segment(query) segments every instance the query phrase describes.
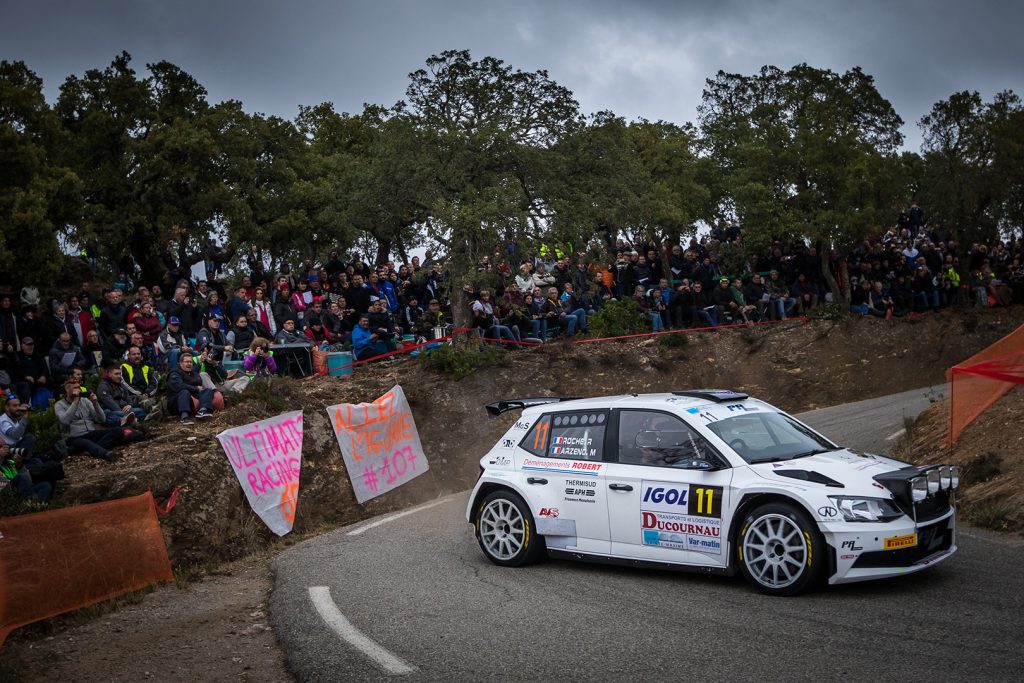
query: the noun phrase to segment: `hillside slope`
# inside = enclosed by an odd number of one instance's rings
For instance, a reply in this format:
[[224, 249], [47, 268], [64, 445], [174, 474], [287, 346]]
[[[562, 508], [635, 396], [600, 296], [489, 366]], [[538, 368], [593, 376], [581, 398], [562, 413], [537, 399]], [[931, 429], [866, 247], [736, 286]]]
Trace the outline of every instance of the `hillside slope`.
[[[173, 562], [178, 567], [235, 559], [267, 546], [274, 538], [250, 509], [214, 436], [221, 430], [301, 407], [304, 411], [303, 463], [295, 532], [284, 541], [470, 487], [478, 474], [477, 461], [515, 419], [514, 413], [490, 420], [481, 406], [486, 402], [515, 396], [546, 395], [592, 396], [703, 387], [726, 387], [742, 390], [794, 412], [941, 383], [946, 368], [983, 348], [1021, 324], [1022, 309], [1014, 308], [962, 314], [953, 312], [907, 321], [853, 320], [688, 333], [685, 344], [669, 346], [664, 337], [585, 344], [554, 343], [548, 346], [507, 352], [502, 366], [485, 368], [459, 381], [433, 373], [412, 357], [360, 367], [348, 378], [275, 379], [270, 390], [243, 402], [235, 400], [212, 420], [187, 428], [171, 422], [156, 426], [153, 438], [125, 449], [122, 458], [114, 465], [83, 458], [68, 463], [68, 484], [58, 494], [65, 502], [84, 503], [136, 494], [151, 489], [161, 502], [177, 487], [181, 488], [177, 506], [161, 522]], [[409, 400], [431, 468], [429, 473], [362, 506], [356, 503], [325, 408], [330, 404], [373, 400], [395, 384], [401, 384]]]

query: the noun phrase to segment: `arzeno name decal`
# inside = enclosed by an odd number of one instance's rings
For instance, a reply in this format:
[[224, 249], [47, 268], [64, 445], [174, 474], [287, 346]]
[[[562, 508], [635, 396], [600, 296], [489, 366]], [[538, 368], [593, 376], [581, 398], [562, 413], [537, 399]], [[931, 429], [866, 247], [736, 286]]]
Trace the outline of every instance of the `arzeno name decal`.
[[690, 484], [676, 484], [668, 482], [654, 482], [642, 481], [641, 510], [676, 513], [715, 518], [721, 518], [721, 511], [723, 488], [719, 487]]
[[556, 435], [552, 437], [549, 449], [549, 454], [553, 456], [566, 457], [574, 457], [585, 458], [596, 457], [597, 453], [596, 448], [592, 448], [593, 440], [586, 432], [584, 436], [564, 436]]
[[683, 515], [642, 511], [642, 544], [650, 546], [655, 546], [713, 554], [721, 554], [721, 520]]
[[522, 470], [562, 472], [583, 475], [597, 475], [601, 473], [603, 463], [599, 462], [575, 461], [553, 461], [540, 459], [526, 458], [523, 461]]

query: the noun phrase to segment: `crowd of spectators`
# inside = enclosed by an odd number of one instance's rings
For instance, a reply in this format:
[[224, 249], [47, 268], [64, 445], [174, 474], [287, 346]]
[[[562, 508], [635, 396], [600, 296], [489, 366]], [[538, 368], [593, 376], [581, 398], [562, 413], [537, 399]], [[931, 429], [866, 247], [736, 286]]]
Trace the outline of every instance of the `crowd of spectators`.
[[[64, 449], [112, 461], [116, 446], [140, 437], [139, 423], [165, 414], [187, 424], [208, 418], [224, 405], [224, 394], [243, 389], [250, 379], [279, 374], [310, 374], [309, 350], [350, 351], [359, 362], [386, 355], [403, 343], [443, 338], [451, 331], [454, 315], [446, 273], [430, 254], [398, 264], [392, 261], [371, 266], [355, 253], [344, 259], [335, 250], [320, 264], [307, 260], [293, 270], [287, 265], [269, 274], [260, 251], [253, 247], [243, 277], [228, 286], [221, 249], [211, 240], [206, 262], [207, 278], [195, 281], [172, 269], [155, 285], [136, 284], [138, 271], [128, 259], [110, 288], [42, 300], [32, 289], [23, 289], [17, 307], [13, 294], [0, 294], [0, 387], [9, 396], [1, 423], [4, 447], [0, 486], [10, 482], [26, 495], [44, 499], [58, 474], [59, 461], [38, 455], [23, 426], [30, 406], [45, 410], [52, 402], [63, 431]], [[539, 343], [587, 332], [593, 317], [612, 301], [631, 301], [652, 331], [713, 327], [806, 315], [823, 304], [837, 304], [822, 272], [822, 257], [812, 245], [780, 243], [737, 262], [736, 254], [745, 254], [741, 227], [724, 224], [684, 244], [632, 244], [624, 239], [596, 239], [580, 253], [566, 245], [546, 246], [529, 255], [510, 244], [505, 253], [482, 258], [462, 285], [462, 296], [452, 298], [481, 337], [512, 343]], [[1024, 251], [1021, 240], [963, 245], [929, 225], [915, 203], [888, 229], [857, 247], [847, 258], [849, 279], [843, 280], [835, 255], [825, 257], [834, 278], [850, 292], [850, 310], [855, 314], [888, 318], [959, 306], [1006, 306], [1024, 300]], [[96, 377], [95, 391], [85, 389], [85, 376]]]

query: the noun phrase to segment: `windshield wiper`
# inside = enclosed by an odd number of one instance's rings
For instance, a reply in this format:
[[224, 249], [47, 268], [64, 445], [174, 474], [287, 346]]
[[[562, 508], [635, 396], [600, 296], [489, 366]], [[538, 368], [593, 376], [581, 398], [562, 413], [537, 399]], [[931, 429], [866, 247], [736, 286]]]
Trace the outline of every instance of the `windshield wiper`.
[[770, 457], [753, 459], [749, 461], [749, 464], [757, 464], [774, 462], [778, 462], [787, 460], [790, 458], [776, 457]]
[[791, 456], [791, 459], [801, 458], [835, 451], [841, 449], [831, 448], [826, 449], [814, 449]]

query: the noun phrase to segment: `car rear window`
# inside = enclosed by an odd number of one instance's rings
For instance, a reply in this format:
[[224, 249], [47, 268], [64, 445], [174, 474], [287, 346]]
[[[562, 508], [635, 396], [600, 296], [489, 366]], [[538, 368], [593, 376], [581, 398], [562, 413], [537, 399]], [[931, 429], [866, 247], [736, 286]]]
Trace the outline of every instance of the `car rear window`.
[[584, 460], [602, 460], [604, 440], [608, 419], [607, 411], [580, 411], [578, 412], [548, 414], [538, 421], [520, 444], [522, 448], [537, 456], [565, 459]]

